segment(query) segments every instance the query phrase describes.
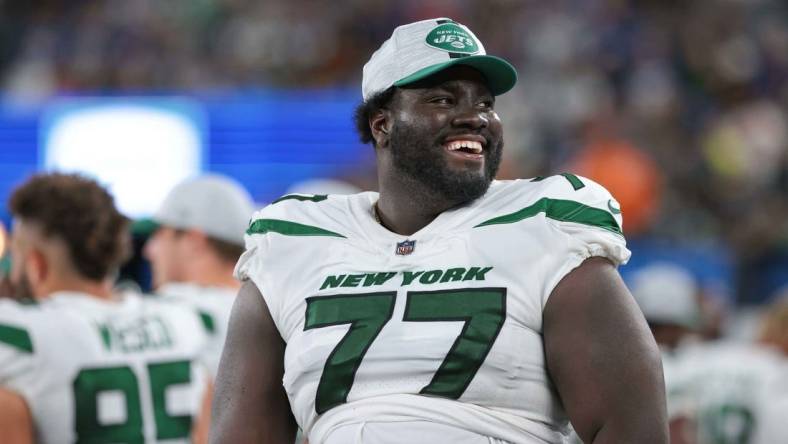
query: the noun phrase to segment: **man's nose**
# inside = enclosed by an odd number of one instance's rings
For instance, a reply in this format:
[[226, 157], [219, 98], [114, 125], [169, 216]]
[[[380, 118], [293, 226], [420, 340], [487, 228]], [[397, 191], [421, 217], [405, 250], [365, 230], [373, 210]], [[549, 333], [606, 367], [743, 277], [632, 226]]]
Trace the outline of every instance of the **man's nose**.
[[452, 125], [456, 127], [461, 127], [475, 129], [486, 128], [489, 124], [489, 118], [480, 110], [471, 106], [466, 106], [459, 110], [452, 120]]

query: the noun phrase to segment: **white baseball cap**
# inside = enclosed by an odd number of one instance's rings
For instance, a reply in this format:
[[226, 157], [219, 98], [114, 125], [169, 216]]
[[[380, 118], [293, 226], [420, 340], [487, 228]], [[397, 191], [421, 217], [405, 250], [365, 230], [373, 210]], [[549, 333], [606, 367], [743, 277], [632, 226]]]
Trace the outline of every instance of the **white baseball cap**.
[[396, 28], [391, 35], [371, 57], [363, 68], [362, 95], [364, 100], [393, 86], [404, 86], [425, 78], [454, 65], [467, 65], [479, 70], [485, 77], [491, 92], [496, 96], [508, 91], [515, 85], [517, 78], [516, 70], [510, 63], [498, 57], [487, 55], [483, 45], [467, 27], [448, 18], [436, 18], [403, 25]]
[[634, 273], [630, 280], [632, 294], [648, 322], [678, 325], [693, 329], [698, 327], [700, 319], [700, 306], [697, 297], [699, 287], [695, 278], [691, 273], [682, 267], [672, 263], [658, 262], [646, 266]]
[[211, 174], [184, 181], [170, 191], [151, 219], [155, 224], [181, 229], [197, 229], [214, 238], [234, 244], [244, 245], [244, 236], [254, 209], [254, 203], [249, 193], [239, 183], [225, 176]]

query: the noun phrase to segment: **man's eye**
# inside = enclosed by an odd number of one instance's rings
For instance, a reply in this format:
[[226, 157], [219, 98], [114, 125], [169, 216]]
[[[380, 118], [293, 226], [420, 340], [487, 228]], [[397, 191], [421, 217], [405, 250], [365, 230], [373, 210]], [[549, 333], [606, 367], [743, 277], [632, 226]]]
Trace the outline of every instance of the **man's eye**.
[[453, 100], [449, 97], [443, 96], [438, 96], [440, 97], [436, 97], [429, 99], [429, 103], [444, 104], [451, 104]]
[[483, 109], [493, 109], [494, 107], [494, 101], [490, 100], [486, 101], [483, 101], [479, 103], [479, 107]]

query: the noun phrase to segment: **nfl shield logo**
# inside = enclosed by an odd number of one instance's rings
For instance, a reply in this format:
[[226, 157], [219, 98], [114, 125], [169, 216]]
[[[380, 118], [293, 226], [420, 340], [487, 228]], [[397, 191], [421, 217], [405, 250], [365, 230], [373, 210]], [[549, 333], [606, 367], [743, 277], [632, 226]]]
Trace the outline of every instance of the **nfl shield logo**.
[[416, 241], [406, 240], [402, 242], [398, 242], [396, 246], [396, 255], [407, 255], [411, 254], [414, 250]]

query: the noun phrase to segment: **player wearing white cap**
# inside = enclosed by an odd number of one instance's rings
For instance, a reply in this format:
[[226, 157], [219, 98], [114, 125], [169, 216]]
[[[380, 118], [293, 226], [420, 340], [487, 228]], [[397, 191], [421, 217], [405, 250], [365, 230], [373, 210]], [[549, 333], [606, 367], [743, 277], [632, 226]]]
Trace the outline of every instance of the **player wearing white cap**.
[[114, 277], [128, 253], [128, 221], [115, 209], [111, 195], [92, 180], [72, 175], [52, 174], [35, 176], [13, 192], [9, 205], [14, 218], [11, 248], [13, 264], [10, 279], [17, 296], [33, 298], [28, 305], [9, 299], [0, 300], [0, 440], [4, 443], [161, 442], [200, 442], [207, 437], [208, 375], [198, 358], [206, 340], [202, 324], [192, 310], [126, 293], [120, 295], [113, 290]]
[[[752, 444], [768, 444], [788, 441], [788, 434], [785, 429], [785, 419], [788, 414], [788, 361], [774, 349], [758, 346], [754, 344], [718, 341], [684, 346], [673, 365], [670, 399], [672, 421], [683, 425], [682, 434], [690, 437], [689, 442], [701, 444], [731, 443]], [[782, 419], [776, 420], [775, 414]]]
[[691, 338], [699, 334], [701, 322], [701, 311], [699, 287], [694, 276], [687, 270], [678, 265], [667, 262], [656, 262], [647, 265], [634, 273], [629, 281], [633, 296], [648, 322], [657, 342], [664, 351], [672, 351]]
[[362, 86], [364, 102], [357, 111], [357, 124], [363, 141], [375, 143], [380, 191], [345, 196], [289, 195], [256, 214], [247, 232], [247, 249], [236, 267], [236, 275], [245, 281], [236, 302], [217, 380], [212, 437], [214, 443], [290, 443], [299, 424], [312, 443], [563, 443], [570, 420], [586, 443], [667, 443], [664, 387], [656, 344], [615, 267], [628, 259], [617, 203], [604, 188], [587, 179], [568, 174], [530, 180], [494, 181], [503, 148], [502, 123], [495, 111], [495, 97], [514, 87], [517, 73], [507, 61], [488, 55], [470, 29], [445, 17], [400, 26], [365, 65]]
[[784, 425], [788, 414], [788, 356], [783, 348], [788, 341], [788, 302], [778, 302], [763, 308], [764, 318], [763, 328], [757, 342], [727, 340], [707, 342], [690, 342], [678, 348], [666, 370], [671, 430], [676, 432], [676, 443], [710, 444], [725, 443], [752, 444], [768, 444], [788, 442], [788, 431]]
[[660, 349], [666, 388], [666, 394], [671, 438], [671, 442], [683, 443], [683, 438], [686, 434], [686, 418], [683, 411], [685, 385], [681, 376], [679, 353], [682, 347], [690, 343], [700, 341], [701, 310], [699, 288], [697, 281], [690, 271], [677, 264], [657, 261], [644, 266], [632, 274], [629, 280], [629, 286], [638, 305], [644, 315]]
[[217, 174], [210, 174], [186, 180], [170, 191], [153, 217], [156, 229], [144, 247], [144, 254], [151, 264], [153, 286], [156, 293], [165, 299], [185, 304], [197, 310], [210, 336], [203, 358], [214, 376], [225, 339], [230, 312], [240, 284], [233, 276], [233, 268], [243, 250], [244, 234], [253, 211], [253, 202], [248, 192], [234, 180]]

